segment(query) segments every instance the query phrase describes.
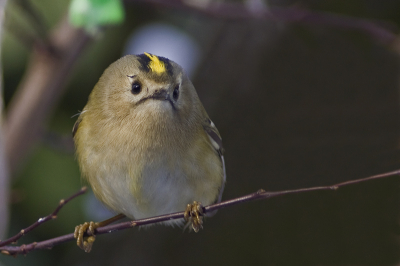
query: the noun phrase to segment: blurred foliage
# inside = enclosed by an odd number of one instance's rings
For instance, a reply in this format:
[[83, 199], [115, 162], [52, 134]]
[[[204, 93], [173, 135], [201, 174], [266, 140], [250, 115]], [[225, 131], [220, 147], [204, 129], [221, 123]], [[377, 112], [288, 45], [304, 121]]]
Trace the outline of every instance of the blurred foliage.
[[[106, 67], [121, 56], [128, 36], [141, 25], [155, 21], [173, 24], [191, 34], [204, 48], [204, 57], [194, 82], [201, 99], [223, 136], [226, 153], [228, 180], [224, 200], [256, 191], [260, 188], [275, 190], [328, 184], [400, 168], [398, 144], [399, 128], [398, 91], [399, 67], [398, 56], [373, 42], [360, 33], [316, 25], [307, 27], [269, 22], [247, 21], [222, 21], [185, 12], [155, 9], [144, 5], [127, 5], [125, 21], [121, 26], [108, 27], [100, 34], [78, 62], [65, 93], [46, 128], [63, 136], [70, 136], [75, 119], [71, 117], [84, 107], [91, 90]], [[15, 259], [0, 255], [0, 263], [7, 265], [145, 265], [191, 265], [342, 264], [391, 264], [400, 260], [397, 239], [399, 234], [398, 217], [399, 198], [397, 177], [382, 181], [349, 187], [330, 193], [313, 193], [257, 202], [222, 210], [214, 217], [206, 220], [204, 229], [198, 235], [161, 226], [138, 230], [134, 229], [99, 237], [91, 254], [82, 253], [72, 242], [55, 247], [50, 251], [37, 251]], [[72, 153], [54, 150], [38, 142], [36, 149], [15, 179], [12, 192], [13, 198], [10, 236], [39, 218], [52, 212], [61, 198], [66, 198], [81, 187], [79, 168]], [[297, 6], [350, 16], [381, 20], [389, 25], [400, 25], [400, 1], [284, 1], [272, 0], [269, 5]], [[5, 100], [8, 104], [22, 77], [31, 51], [8, 31], [3, 39], [2, 50]], [[41, 240], [72, 232], [75, 225], [84, 222], [83, 203], [86, 197], [79, 197], [64, 207], [56, 220], [43, 225], [18, 242], [25, 243]], [[66, 13], [70, 1], [32, 1], [51, 30]], [[12, 29], [21, 27], [29, 32], [33, 31], [26, 16], [16, 3], [11, 1], [6, 12], [8, 25]]]
[[82, 27], [89, 31], [93, 32], [95, 30], [100, 26], [104, 26], [116, 24], [120, 24], [124, 19], [124, 10], [122, 5], [121, 0], [73, 0], [70, 5], [69, 12], [69, 19], [72, 25], [76, 27]]

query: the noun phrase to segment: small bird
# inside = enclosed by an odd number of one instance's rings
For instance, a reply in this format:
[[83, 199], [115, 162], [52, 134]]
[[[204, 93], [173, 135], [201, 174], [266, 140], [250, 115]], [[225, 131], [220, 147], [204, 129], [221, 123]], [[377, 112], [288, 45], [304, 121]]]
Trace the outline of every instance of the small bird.
[[[185, 211], [185, 219], [191, 222], [193, 229], [197, 232], [202, 226], [202, 204], [207, 205], [220, 202], [226, 180], [225, 167], [221, 137], [215, 125], [209, 118], [198, 96], [194, 87], [182, 68], [176, 63], [166, 58], [147, 53], [137, 55], [127, 55], [114, 62], [105, 70], [90, 95], [88, 102], [80, 114], [73, 128], [73, 134], [78, 162], [83, 178], [87, 180], [97, 198], [111, 209], [122, 214], [101, 223], [85, 223], [76, 227], [75, 234], [78, 246], [90, 253], [94, 239], [94, 235], [85, 240], [83, 236], [87, 229], [93, 234], [96, 228], [126, 216], [132, 219], [139, 219], [171, 213]], [[166, 224], [184, 224], [183, 220], [164, 222]]]

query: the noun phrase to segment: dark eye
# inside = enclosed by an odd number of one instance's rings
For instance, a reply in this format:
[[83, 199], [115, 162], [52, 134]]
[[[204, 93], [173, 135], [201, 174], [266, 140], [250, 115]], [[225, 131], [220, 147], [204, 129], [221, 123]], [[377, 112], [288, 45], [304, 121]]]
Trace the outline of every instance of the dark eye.
[[174, 100], [177, 100], [179, 96], [179, 85], [176, 85], [176, 86], [173, 92], [173, 96]]
[[141, 84], [137, 82], [134, 82], [132, 85], [132, 86], [131, 90], [132, 94], [136, 94], [140, 93], [142, 88], [141, 89]]

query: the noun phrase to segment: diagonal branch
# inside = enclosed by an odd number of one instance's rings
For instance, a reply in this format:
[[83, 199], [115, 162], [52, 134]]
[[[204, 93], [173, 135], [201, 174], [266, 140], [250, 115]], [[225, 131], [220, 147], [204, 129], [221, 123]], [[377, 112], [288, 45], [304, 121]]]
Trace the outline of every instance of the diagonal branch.
[[34, 223], [28, 227], [24, 229], [22, 229], [19, 233], [12, 237], [6, 240], [2, 241], [0, 241], [0, 247], [2, 247], [15, 242], [23, 236], [39, 226], [44, 223], [50, 220], [56, 219], [57, 217], [58, 212], [60, 211], [63, 206], [73, 199], [83, 194], [87, 191], [87, 187], [82, 187], [81, 190], [68, 198], [64, 200], [64, 199], [60, 200], [58, 207], [50, 214], [42, 218], [40, 218]]
[[[400, 170], [396, 170], [394, 171], [385, 173], [364, 178], [344, 182], [328, 186], [322, 186], [298, 189], [272, 192], [268, 192], [262, 189], [254, 193], [234, 199], [203, 207], [203, 212], [206, 213], [215, 211], [222, 208], [260, 199], [265, 199], [292, 194], [315, 191], [334, 190], [334, 191], [344, 186], [350, 185], [372, 180], [396, 175], [400, 175]], [[38, 242], [34, 242], [26, 245], [16, 246], [10, 246], [0, 247], [1, 254], [11, 255], [15, 256], [19, 254], [26, 254], [33, 250], [42, 249], [48, 249], [59, 244], [70, 241], [75, 240], [73, 233]], [[139, 226], [158, 223], [171, 220], [182, 219], [184, 218], [184, 211], [145, 219], [119, 223], [112, 225], [101, 227], [95, 230], [96, 235], [104, 234]]]

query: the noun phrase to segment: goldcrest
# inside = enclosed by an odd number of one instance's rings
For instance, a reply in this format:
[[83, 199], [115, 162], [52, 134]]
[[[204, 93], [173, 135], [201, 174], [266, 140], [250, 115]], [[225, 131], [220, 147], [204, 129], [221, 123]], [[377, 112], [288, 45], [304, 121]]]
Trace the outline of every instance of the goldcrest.
[[[169, 59], [145, 53], [138, 55], [127, 55], [114, 62], [106, 69], [91, 93], [87, 103], [74, 126], [73, 131], [77, 157], [83, 178], [90, 184], [96, 197], [112, 210], [123, 214], [132, 219], [139, 219], [193, 209], [189, 204], [195, 201], [207, 205], [220, 201], [226, 178], [221, 137], [215, 125], [209, 118], [191, 82], [181, 67]], [[183, 223], [183, 219], [166, 223]]]

